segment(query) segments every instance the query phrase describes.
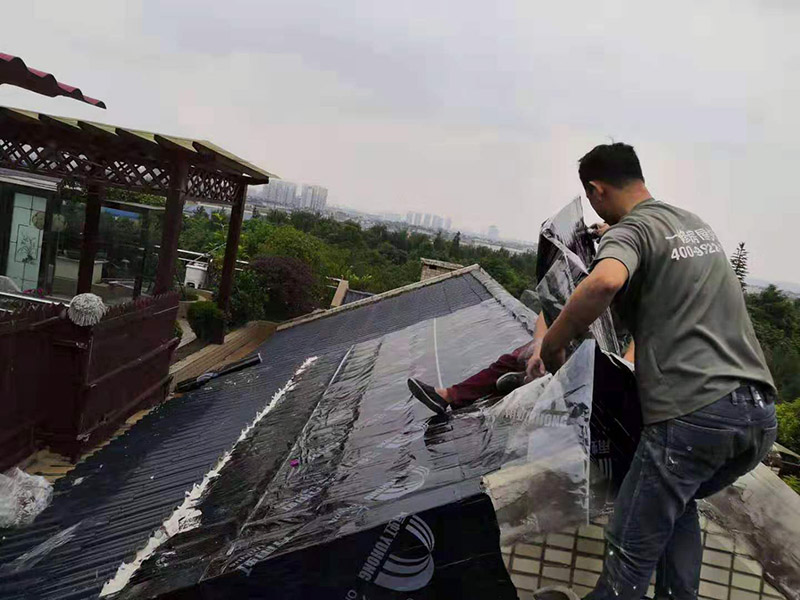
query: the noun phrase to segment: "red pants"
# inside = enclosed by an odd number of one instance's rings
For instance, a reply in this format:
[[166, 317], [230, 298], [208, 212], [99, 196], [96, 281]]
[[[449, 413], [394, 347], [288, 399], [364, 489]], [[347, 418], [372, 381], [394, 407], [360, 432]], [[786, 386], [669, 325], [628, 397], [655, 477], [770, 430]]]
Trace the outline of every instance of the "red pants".
[[473, 375], [461, 382], [448, 388], [448, 397], [455, 406], [463, 406], [468, 405], [480, 398], [496, 392], [496, 382], [503, 375], [510, 372], [519, 372], [525, 370], [527, 361], [530, 355], [529, 348], [532, 343], [529, 342], [514, 350], [511, 354], [504, 354], [488, 367]]

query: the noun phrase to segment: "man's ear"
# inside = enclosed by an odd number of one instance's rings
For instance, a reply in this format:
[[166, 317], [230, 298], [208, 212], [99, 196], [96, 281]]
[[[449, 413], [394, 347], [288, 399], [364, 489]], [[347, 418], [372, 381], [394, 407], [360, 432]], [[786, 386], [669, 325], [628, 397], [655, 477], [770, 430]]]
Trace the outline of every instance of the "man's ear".
[[601, 181], [591, 180], [593, 181], [588, 182], [589, 190], [594, 193], [596, 198], [600, 199], [602, 197], [605, 190], [604, 185]]

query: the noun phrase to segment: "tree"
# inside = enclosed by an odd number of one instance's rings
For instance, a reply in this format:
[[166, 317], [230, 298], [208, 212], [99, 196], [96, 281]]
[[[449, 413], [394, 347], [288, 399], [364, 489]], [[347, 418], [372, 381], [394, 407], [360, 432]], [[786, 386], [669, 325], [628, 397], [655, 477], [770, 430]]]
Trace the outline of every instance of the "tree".
[[747, 262], [748, 254], [744, 242], [740, 242], [731, 257], [730, 262], [733, 269], [736, 275], [739, 280], [743, 290], [746, 289], [746, 279], [748, 272]]
[[257, 275], [260, 290], [264, 293], [264, 311], [267, 317], [278, 319], [289, 319], [310, 312], [315, 308], [315, 299], [314, 295], [315, 281], [313, 273], [307, 264], [297, 258], [289, 257], [266, 256], [258, 258], [250, 264], [249, 268]]
[[451, 242], [450, 247], [450, 257], [455, 260], [461, 259], [460, 258], [461, 251], [460, 246], [461, 235], [459, 230], [455, 235]]
[[776, 409], [778, 421], [778, 441], [789, 448], [800, 453], [800, 397], [792, 402], [784, 402], [777, 405]]

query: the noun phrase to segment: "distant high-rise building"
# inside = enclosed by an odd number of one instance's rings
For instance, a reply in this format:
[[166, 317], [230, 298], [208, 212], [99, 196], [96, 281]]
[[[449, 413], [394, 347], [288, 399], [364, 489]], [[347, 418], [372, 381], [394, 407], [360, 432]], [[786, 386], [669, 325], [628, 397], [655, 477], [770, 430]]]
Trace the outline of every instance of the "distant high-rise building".
[[436, 215], [435, 214], [432, 218], [432, 228], [437, 229], [441, 229], [444, 225], [444, 221], [440, 216]]
[[406, 223], [410, 225], [413, 225], [414, 212], [408, 212], [406, 216]]
[[445, 223], [444, 226], [445, 230], [450, 231], [451, 229], [452, 223], [452, 219], [448, 217], [448, 218], [445, 219]]
[[414, 218], [413, 225], [417, 226], [421, 226], [422, 224], [422, 218], [423, 218], [421, 213], [414, 213]]
[[497, 226], [493, 225], [491, 225], [488, 229], [488, 238], [491, 240], [495, 240], [499, 239], [499, 230]]
[[300, 199], [300, 204], [298, 208], [315, 212], [321, 212], [326, 205], [328, 189], [321, 186], [315, 185], [304, 185]]
[[432, 220], [432, 216], [429, 214], [425, 214], [423, 219], [422, 226], [425, 227], [430, 227], [431, 225]]
[[302, 185], [298, 191], [298, 184], [284, 180], [273, 180], [268, 184], [264, 185], [257, 189], [252, 190], [249, 195], [251, 202], [258, 204], [272, 204], [297, 209], [301, 209], [320, 212], [326, 207], [328, 190], [322, 186], [312, 185]]

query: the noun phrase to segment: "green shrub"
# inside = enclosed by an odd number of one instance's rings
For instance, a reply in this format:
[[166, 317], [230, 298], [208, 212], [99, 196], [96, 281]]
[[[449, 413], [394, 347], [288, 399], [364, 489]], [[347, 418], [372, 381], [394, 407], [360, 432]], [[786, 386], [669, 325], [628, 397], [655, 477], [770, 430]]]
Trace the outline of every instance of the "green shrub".
[[795, 476], [788, 476], [784, 478], [785, 483], [791, 487], [796, 493], [800, 494], [800, 478]]
[[192, 329], [199, 338], [206, 341], [211, 341], [224, 325], [224, 316], [222, 312], [215, 303], [206, 301], [193, 303], [189, 308], [187, 318]]
[[800, 397], [792, 402], [784, 402], [777, 405], [776, 409], [778, 424], [778, 441], [785, 446], [796, 452], [800, 452]]
[[235, 326], [243, 324], [249, 321], [265, 319], [265, 308], [269, 301], [269, 294], [259, 275], [249, 268], [236, 273], [230, 301], [230, 323]]
[[183, 286], [181, 286], [180, 297], [180, 301], [198, 301], [199, 297], [198, 293], [194, 289]]

